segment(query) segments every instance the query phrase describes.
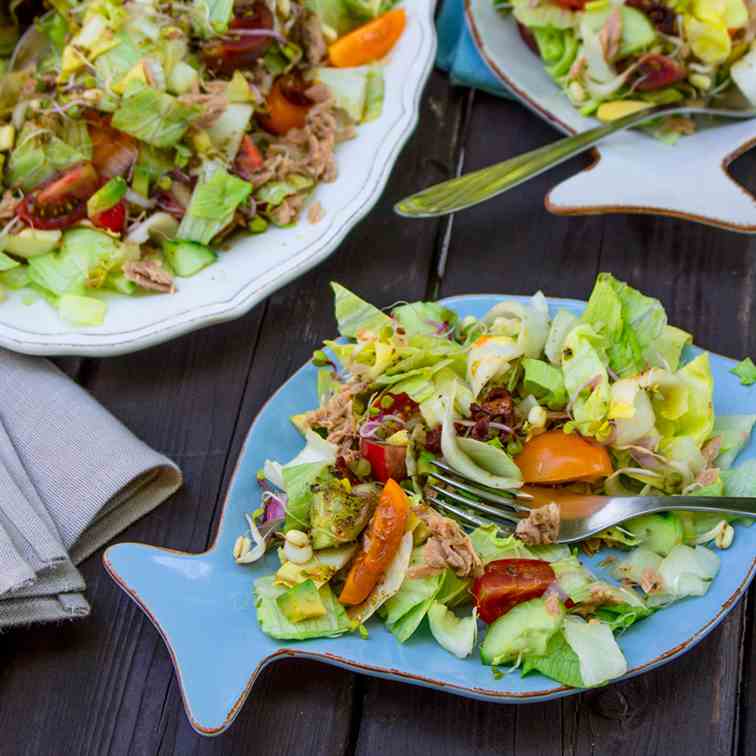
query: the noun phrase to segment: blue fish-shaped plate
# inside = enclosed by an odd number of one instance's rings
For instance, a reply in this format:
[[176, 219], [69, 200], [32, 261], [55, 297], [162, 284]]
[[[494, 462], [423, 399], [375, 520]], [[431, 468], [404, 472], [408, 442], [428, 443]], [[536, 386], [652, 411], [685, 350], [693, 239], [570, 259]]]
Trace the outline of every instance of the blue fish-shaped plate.
[[[335, 638], [282, 643], [263, 634], [256, 623], [252, 581], [277, 569], [277, 556], [272, 552], [255, 565], [236, 565], [231, 554], [236, 537], [247, 529], [244, 514], [258, 508], [261, 495], [255, 476], [267, 458], [286, 461], [295, 455], [304, 443], [288, 417], [316, 407], [316, 369], [309, 363], [292, 376], [266, 404], [250, 429], [232, 480], [215, 543], [203, 554], [188, 554], [141, 544], [121, 543], [106, 550], [103, 563], [113, 578], [147, 614], [166, 642], [176, 670], [188, 718], [198, 733], [216, 735], [231, 724], [264, 666], [286, 656], [310, 658], [368, 674], [434, 688], [482, 700], [516, 703], [548, 700], [578, 692], [535, 673], [523, 678], [516, 671], [495, 680], [490, 667], [482, 665], [476, 652], [464, 661], [452, 656], [435, 642], [425, 624], [404, 644], [400, 644], [376, 618], [369, 621], [369, 638], [364, 640], [356, 633]], [[702, 640], [726, 615], [745, 592], [756, 569], [756, 527], [737, 527], [733, 546], [719, 553], [722, 568], [704, 597], [686, 599], [636, 624], [619, 639], [629, 665], [628, 678], [673, 660]], [[711, 363], [715, 381], [714, 403], [717, 414], [756, 413], [756, 388], [745, 388], [729, 371], [735, 362], [713, 354]], [[449, 298], [442, 302], [462, 315], [480, 316], [506, 296], [472, 295]], [[580, 314], [585, 304], [574, 300], [550, 299], [552, 314], [560, 307]], [[584, 560], [597, 575], [603, 573], [598, 564], [607, 554]], [[752, 440], [737, 461], [756, 456], [756, 444]], [[701, 350], [688, 349], [687, 359]], [[526, 297], [507, 297], [525, 302]]]

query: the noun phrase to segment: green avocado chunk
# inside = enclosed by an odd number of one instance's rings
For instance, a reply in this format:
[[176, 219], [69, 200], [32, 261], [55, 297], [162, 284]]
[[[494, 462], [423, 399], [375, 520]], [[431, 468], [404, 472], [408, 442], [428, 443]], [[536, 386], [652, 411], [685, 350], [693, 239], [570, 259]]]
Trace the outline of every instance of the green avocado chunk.
[[323, 616], [328, 612], [321, 599], [317, 588], [313, 580], [309, 579], [296, 585], [277, 598], [276, 602], [280, 610], [289, 621], [296, 623], [305, 620]]

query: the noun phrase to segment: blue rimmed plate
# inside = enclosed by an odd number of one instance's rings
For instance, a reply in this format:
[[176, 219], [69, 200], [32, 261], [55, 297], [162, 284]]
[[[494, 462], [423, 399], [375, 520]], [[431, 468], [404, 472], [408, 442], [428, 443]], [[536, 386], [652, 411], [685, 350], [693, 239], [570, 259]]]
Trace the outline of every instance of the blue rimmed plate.
[[[106, 551], [103, 562], [109, 573], [146, 613], [165, 640], [174, 663], [189, 721], [200, 734], [219, 734], [231, 724], [263, 667], [280, 657], [291, 656], [311, 658], [364, 673], [435, 688], [478, 699], [511, 703], [546, 700], [578, 692], [534, 673], [523, 679], [516, 672], [497, 680], [475, 655], [465, 660], [456, 659], [435, 643], [425, 625], [403, 646], [376, 620], [370, 620], [367, 641], [354, 634], [338, 638], [282, 643], [263, 635], [256, 622], [252, 588], [253, 579], [274, 571], [278, 557], [270, 553], [262, 564], [239, 566], [231, 558], [235, 538], [247, 528], [243, 515], [258, 508], [260, 493], [255, 476], [266, 458], [285, 460], [297, 454], [303, 441], [287, 418], [316, 406], [315, 369], [310, 363], [294, 374], [265, 405], [253, 424], [243, 448], [229, 490], [215, 542], [205, 554], [190, 554], [139, 544], [117, 544]], [[756, 568], [756, 528], [738, 527], [732, 548], [720, 553], [721, 571], [705, 596], [680, 602], [632, 627], [620, 640], [629, 664], [628, 678], [672, 660], [699, 642], [723, 619], [746, 590]], [[729, 371], [734, 361], [714, 354], [711, 362], [715, 380], [715, 409], [718, 414], [756, 413], [756, 390], [743, 387]], [[473, 295], [442, 300], [461, 315], [480, 316], [504, 296]], [[552, 314], [558, 306], [580, 313], [585, 304], [572, 300], [549, 299]], [[601, 556], [585, 560], [594, 572], [601, 575]], [[739, 458], [756, 457], [756, 442], [752, 441]], [[688, 357], [700, 351], [691, 347]]]

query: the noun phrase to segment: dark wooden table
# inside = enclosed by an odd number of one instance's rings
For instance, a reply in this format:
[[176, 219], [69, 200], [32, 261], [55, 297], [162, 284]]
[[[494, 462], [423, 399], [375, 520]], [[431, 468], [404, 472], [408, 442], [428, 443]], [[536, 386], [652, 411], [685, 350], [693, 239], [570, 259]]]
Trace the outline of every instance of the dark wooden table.
[[[546, 144], [556, 133], [517, 104], [449, 87], [444, 77], [434, 73], [423, 101], [421, 126], [406, 147], [382, 200], [330, 259], [241, 318], [138, 354], [107, 360], [62, 360], [61, 364], [140, 437], [178, 462], [187, 478], [183, 491], [120, 536], [124, 540], [146, 542], [201, 552], [211, 540], [230, 475], [248, 427], [266, 398], [336, 329], [327, 284], [336, 279], [377, 304], [470, 292], [531, 293], [539, 288], [552, 295], [584, 298], [598, 271], [609, 271], [663, 301], [672, 322], [694, 332], [698, 344], [735, 356], [756, 355], [756, 333], [750, 334], [756, 287], [756, 240], [683, 222], [639, 216], [613, 216], [565, 219], [549, 215], [542, 204], [545, 191], [586, 163], [576, 160], [502, 197], [443, 222], [399, 220], [391, 211], [394, 201], [423, 185]], [[0, 754], [236, 754], [411, 755], [480, 754], [756, 754], [756, 677], [753, 591], [703, 643], [666, 667], [621, 684], [550, 703], [513, 706], [477, 702], [437, 692], [364, 677], [313, 662], [283, 660], [265, 671], [230, 731], [214, 740], [195, 735], [186, 720], [169, 655], [153, 626], [104, 573], [98, 553], [83, 565], [94, 613], [86, 620], [5, 633], [0, 639]], [[742, 183], [756, 185], [756, 155], [743, 157], [733, 168]]]

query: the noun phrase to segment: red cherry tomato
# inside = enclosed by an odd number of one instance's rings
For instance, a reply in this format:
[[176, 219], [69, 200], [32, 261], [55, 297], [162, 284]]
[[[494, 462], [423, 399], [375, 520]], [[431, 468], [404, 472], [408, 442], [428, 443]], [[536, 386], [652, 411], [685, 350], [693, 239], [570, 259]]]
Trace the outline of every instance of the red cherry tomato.
[[87, 213], [86, 202], [99, 188], [99, 180], [96, 170], [89, 161], [78, 165], [45, 183], [38, 190], [26, 195], [16, 211], [19, 218], [28, 225], [36, 229], [47, 230], [65, 229], [86, 217]]
[[613, 470], [610, 458], [605, 448], [596, 443], [587, 440], [576, 433], [567, 434], [560, 430], [554, 430], [534, 437], [526, 443], [522, 451], [514, 460], [520, 469], [525, 483], [553, 484], [574, 481], [590, 481], [611, 475]]
[[264, 164], [264, 160], [262, 155], [250, 136], [245, 135], [242, 140], [240, 148], [235, 160], [234, 167], [234, 171], [242, 178], [249, 181], [253, 176]]
[[518, 604], [542, 596], [550, 585], [556, 580], [556, 576], [549, 563], [540, 560], [522, 559], [504, 559], [491, 562], [485, 567], [484, 574], [474, 581], [472, 590], [481, 619], [490, 624]]
[[384, 483], [390, 479], [399, 480], [406, 478], [406, 446], [402, 446], [385, 444], [367, 439], [361, 439], [360, 448], [361, 456], [369, 461], [371, 466], [373, 477], [377, 480]]
[[567, 10], [578, 11], [582, 11], [587, 3], [588, 0], [555, 0], [556, 4]]
[[92, 219], [94, 225], [111, 231], [118, 234], [122, 233], [125, 227], [127, 215], [127, 210], [125, 201], [121, 200], [113, 207], [96, 215]]
[[[273, 15], [264, 2], [254, 2], [246, 5], [237, 11], [225, 36], [208, 42], [202, 48], [201, 55], [204, 63], [212, 72], [231, 76], [236, 70], [251, 68], [256, 61], [263, 56], [272, 43], [274, 37], [263, 32], [273, 29]], [[260, 34], [244, 34], [245, 31], [260, 32]], [[234, 35], [234, 29], [240, 33]]]

